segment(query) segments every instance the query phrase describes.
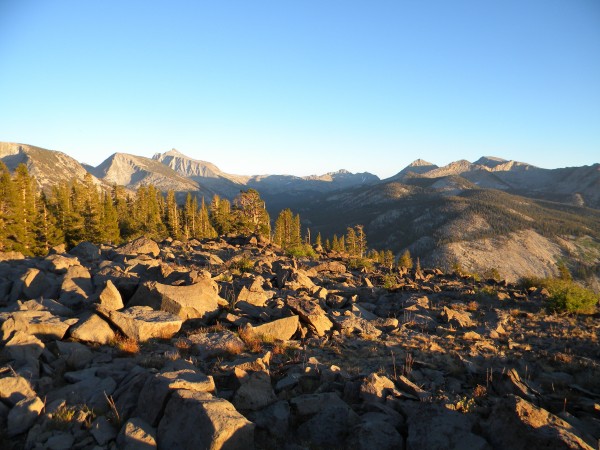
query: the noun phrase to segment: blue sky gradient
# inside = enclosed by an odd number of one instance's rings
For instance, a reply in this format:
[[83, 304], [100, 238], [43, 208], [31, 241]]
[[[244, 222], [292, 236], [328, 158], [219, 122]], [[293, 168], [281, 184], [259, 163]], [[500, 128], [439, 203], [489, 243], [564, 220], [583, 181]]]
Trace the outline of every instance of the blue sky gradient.
[[594, 0], [463, 1], [239, 1], [70, 1], [0, 0], [0, 140], [21, 142], [63, 151], [94, 166], [116, 151], [148, 156], [175, 148], [192, 157], [213, 162], [227, 172], [245, 174], [267, 173], [312, 174], [341, 169], [372, 172], [382, 177], [390, 176], [418, 157], [440, 165], [459, 159], [473, 160], [488, 154], [549, 168], [600, 163], [600, 1]]

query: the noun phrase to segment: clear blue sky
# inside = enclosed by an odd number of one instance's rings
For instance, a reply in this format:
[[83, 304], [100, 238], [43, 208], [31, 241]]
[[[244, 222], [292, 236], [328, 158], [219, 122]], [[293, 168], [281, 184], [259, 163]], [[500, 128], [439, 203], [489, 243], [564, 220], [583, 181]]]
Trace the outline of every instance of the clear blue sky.
[[94, 166], [116, 151], [148, 156], [175, 148], [195, 158], [211, 161], [227, 172], [244, 174], [267, 173], [314, 174], [343, 168], [390, 176], [418, 157], [441, 165], [462, 158], [472, 161], [483, 155], [493, 155], [550, 168], [600, 162], [600, 0], [407, 1], [297, 0], [150, 1], [118, 0], [0, 0], [0, 138], [63, 151]]

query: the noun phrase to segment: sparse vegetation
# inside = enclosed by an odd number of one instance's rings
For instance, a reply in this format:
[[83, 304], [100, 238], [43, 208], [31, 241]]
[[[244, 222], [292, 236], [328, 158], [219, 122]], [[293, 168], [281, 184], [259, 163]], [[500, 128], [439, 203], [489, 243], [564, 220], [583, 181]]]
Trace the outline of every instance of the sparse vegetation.
[[546, 278], [526, 277], [521, 279], [521, 285], [525, 288], [529, 288], [533, 287], [544, 288], [549, 292], [548, 305], [549, 309], [553, 311], [580, 314], [591, 314], [595, 312], [599, 301], [599, 296], [593, 291], [582, 286], [571, 280], [559, 278]]
[[122, 352], [128, 354], [136, 354], [140, 352], [140, 346], [139, 341], [131, 337], [128, 337], [121, 334], [117, 333], [112, 343], [112, 345], [118, 349]]
[[237, 274], [246, 273], [251, 272], [254, 268], [254, 262], [249, 257], [244, 256], [232, 262], [231, 267], [231, 271]]

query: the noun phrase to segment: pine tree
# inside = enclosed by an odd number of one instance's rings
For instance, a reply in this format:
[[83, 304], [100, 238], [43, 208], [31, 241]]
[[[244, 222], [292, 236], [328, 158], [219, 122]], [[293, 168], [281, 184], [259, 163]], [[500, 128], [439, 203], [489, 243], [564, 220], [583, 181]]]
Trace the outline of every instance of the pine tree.
[[104, 193], [102, 203], [101, 228], [101, 242], [104, 243], [117, 244], [120, 240], [120, 231], [117, 210], [113, 202], [112, 198], [108, 193]]
[[11, 177], [10, 172], [4, 162], [0, 161], [0, 251], [8, 250], [12, 249], [12, 241], [8, 239], [12, 234], [12, 230], [14, 229], [15, 217], [14, 209], [16, 204], [16, 193], [13, 181]]
[[383, 262], [384, 266], [385, 266], [391, 270], [393, 268], [394, 262], [394, 255], [391, 250], [388, 249], [383, 252]]
[[365, 255], [367, 248], [367, 244], [366, 235], [364, 231], [364, 225], [355, 225], [356, 245], [356, 254], [361, 258]]
[[318, 248], [323, 246], [322, 241], [321, 233], [319, 231], [315, 240], [315, 246]]
[[174, 190], [169, 190], [167, 193], [165, 208], [165, 221], [170, 236], [175, 239], [179, 239], [181, 235], [181, 227], [179, 213], [179, 209], [176, 202]]
[[339, 240], [336, 234], [334, 234], [331, 247], [332, 250], [337, 252], [341, 251], [340, 247]]
[[233, 219], [231, 213], [231, 204], [227, 199], [223, 199], [219, 196], [215, 194], [211, 202], [210, 209], [210, 219], [214, 228], [219, 235], [227, 234], [231, 231]]
[[347, 230], [345, 244], [346, 242], [346, 249], [350, 256], [355, 256], [358, 254], [358, 250], [356, 234], [354, 228], [348, 226]]
[[197, 200], [195, 196], [193, 198], [190, 192], [187, 192], [186, 199], [183, 214], [183, 235], [186, 240], [197, 235], [197, 231], [196, 220], [198, 213], [198, 209]]
[[98, 243], [102, 242], [102, 225], [101, 221], [102, 213], [102, 208], [99, 191], [93, 183], [91, 174], [86, 173], [83, 184], [81, 187], [82, 203], [82, 207], [81, 214], [83, 218], [82, 240]]
[[197, 232], [194, 237], [202, 239], [205, 238], [213, 238], [217, 237], [217, 233], [211, 223], [209, 218], [209, 214], [205, 202], [204, 197], [202, 197], [200, 208], [197, 212], [196, 225], [197, 223]]
[[33, 178], [29, 174], [27, 168], [24, 164], [20, 164], [15, 171], [13, 182], [15, 191], [13, 216], [15, 220], [12, 232], [14, 239], [14, 249], [22, 252], [28, 255], [32, 255], [35, 242], [35, 228], [34, 224], [36, 216], [36, 198]]
[[57, 224], [57, 219], [55, 215], [51, 213], [51, 210], [49, 206], [49, 201], [44, 192], [42, 192], [39, 199], [35, 224], [35, 240], [34, 253], [37, 255], [46, 255], [52, 247], [64, 242], [64, 236]]
[[265, 202], [261, 198], [257, 190], [251, 189], [240, 192], [234, 200], [234, 212], [233, 210], [235, 232], [246, 235], [255, 234], [266, 236], [270, 236], [270, 218], [266, 208]]
[[401, 256], [398, 262], [398, 266], [404, 269], [408, 270], [413, 268], [413, 261], [411, 256], [409, 250], [405, 250]]
[[281, 211], [275, 223], [273, 238], [274, 243], [280, 246], [285, 250], [297, 247], [301, 244], [300, 227], [300, 216], [298, 215], [294, 216], [290, 209], [286, 209]]

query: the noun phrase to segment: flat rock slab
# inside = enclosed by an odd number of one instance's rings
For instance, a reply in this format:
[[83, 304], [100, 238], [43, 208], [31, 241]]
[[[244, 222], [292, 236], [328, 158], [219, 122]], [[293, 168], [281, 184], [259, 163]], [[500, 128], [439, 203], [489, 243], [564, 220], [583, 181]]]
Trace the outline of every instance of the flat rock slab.
[[3, 338], [7, 339], [13, 331], [21, 331], [42, 339], [52, 339], [59, 340], [63, 338], [70, 326], [77, 322], [77, 319], [66, 319], [54, 315], [48, 311], [16, 311], [7, 316], [1, 328]]
[[199, 333], [188, 336], [189, 341], [191, 342], [195, 350], [203, 359], [230, 354], [237, 354], [244, 350], [245, 346], [244, 342], [233, 332], [226, 330], [225, 331], [212, 333]]
[[109, 315], [110, 321], [128, 337], [141, 341], [146, 341], [152, 338], [170, 338], [180, 330], [183, 321], [180, 317], [164, 311], [155, 311], [151, 307], [143, 306], [134, 306], [121, 311], [110, 311]]
[[167, 285], [156, 282], [146, 282], [141, 285], [129, 302], [127, 306], [149, 306], [155, 309], [175, 314], [184, 320], [196, 318], [206, 320], [215, 317], [219, 311], [220, 298], [218, 294], [218, 287], [214, 281], [205, 279], [199, 279], [197, 283], [185, 286], [175, 286]]
[[159, 448], [172, 448], [245, 450], [254, 448], [254, 425], [238, 412], [230, 402], [207, 393], [184, 390], [177, 390], [172, 395], [165, 409], [164, 415], [158, 427], [157, 440]]
[[260, 336], [266, 336], [271, 337], [277, 340], [285, 341], [290, 339], [294, 335], [298, 328], [299, 322], [299, 316], [291, 316], [253, 327], [250, 327], [252, 332]]
[[212, 376], [208, 376], [201, 372], [188, 369], [181, 369], [183, 370], [163, 372], [157, 375], [158, 379], [165, 382], [169, 389], [185, 389], [198, 392], [215, 392], [215, 384]]

